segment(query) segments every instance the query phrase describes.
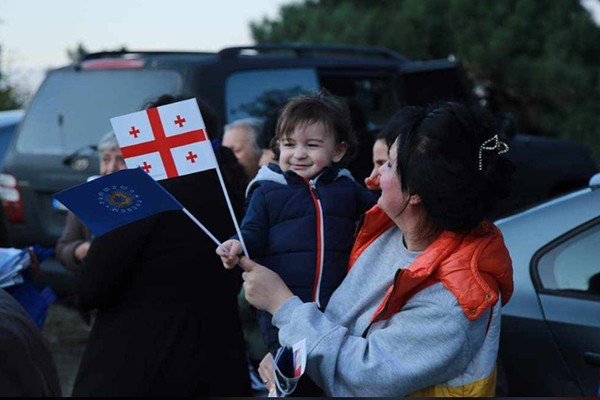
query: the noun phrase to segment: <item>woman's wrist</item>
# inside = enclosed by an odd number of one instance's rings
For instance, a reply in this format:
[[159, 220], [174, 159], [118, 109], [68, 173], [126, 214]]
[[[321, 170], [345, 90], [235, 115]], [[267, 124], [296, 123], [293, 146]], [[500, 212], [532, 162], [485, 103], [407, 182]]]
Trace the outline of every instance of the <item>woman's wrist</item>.
[[271, 315], [274, 315], [281, 306], [282, 305], [288, 300], [293, 297], [294, 297], [294, 294], [286, 287], [281, 289], [280, 293], [276, 293], [275, 298], [271, 307], [268, 311]]
[[[283, 303], [276, 311], [272, 318], [272, 324], [281, 330], [291, 322], [292, 316], [297, 308], [301, 307], [306, 304], [298, 296], [294, 296]], [[313, 303], [307, 303], [310, 304], [315, 304]]]

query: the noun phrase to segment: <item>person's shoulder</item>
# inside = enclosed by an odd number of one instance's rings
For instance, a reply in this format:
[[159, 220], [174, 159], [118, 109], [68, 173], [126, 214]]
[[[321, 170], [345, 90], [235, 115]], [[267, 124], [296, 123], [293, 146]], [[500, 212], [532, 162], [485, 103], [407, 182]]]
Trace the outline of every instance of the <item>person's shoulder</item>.
[[438, 282], [418, 292], [410, 299], [408, 303], [412, 303], [416, 305], [434, 307], [443, 315], [452, 315], [459, 325], [470, 326], [469, 320], [465, 315], [463, 309], [454, 294], [441, 282]]
[[246, 197], [250, 197], [256, 190], [267, 191], [284, 188], [288, 185], [286, 178], [277, 164], [271, 163], [261, 167], [256, 175], [248, 185], [246, 192]]

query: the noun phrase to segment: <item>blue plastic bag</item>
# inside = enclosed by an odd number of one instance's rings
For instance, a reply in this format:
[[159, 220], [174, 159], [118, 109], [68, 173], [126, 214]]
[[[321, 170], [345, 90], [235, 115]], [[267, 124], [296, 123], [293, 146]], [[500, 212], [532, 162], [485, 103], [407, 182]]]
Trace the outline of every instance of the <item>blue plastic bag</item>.
[[[5, 288], [5, 290], [15, 298], [27, 312], [40, 330], [42, 330], [46, 319], [49, 306], [55, 302], [57, 297], [54, 292], [49, 286], [39, 290], [33, 282], [31, 271], [28, 269], [20, 272], [23, 279], [23, 283]], [[47, 249], [35, 244], [32, 248], [40, 263], [47, 258], [55, 254], [53, 249]]]

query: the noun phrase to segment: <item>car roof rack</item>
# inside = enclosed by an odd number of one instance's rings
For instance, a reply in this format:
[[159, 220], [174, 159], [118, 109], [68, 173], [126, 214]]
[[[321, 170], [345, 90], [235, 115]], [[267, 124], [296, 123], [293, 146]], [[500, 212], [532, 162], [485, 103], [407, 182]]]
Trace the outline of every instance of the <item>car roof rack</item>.
[[126, 56], [139, 56], [146, 57], [166, 55], [210, 55], [214, 56], [216, 54], [213, 52], [183, 51], [148, 51], [126, 50], [118, 50], [114, 51], [105, 51], [90, 53], [85, 55], [81, 60], [82, 61], [98, 59], [109, 58], [119, 58], [121, 57], [126, 58]]
[[262, 44], [264, 45], [228, 47], [216, 53], [220, 59], [233, 59], [242, 56], [244, 51], [251, 50], [261, 53], [290, 52], [299, 58], [310, 57], [315, 54], [337, 54], [359, 56], [368, 56], [389, 59], [406, 62], [408, 61], [405, 57], [398, 53], [388, 49], [368, 46], [336, 45], [316, 45], [312, 44], [308, 45], [300, 44]]

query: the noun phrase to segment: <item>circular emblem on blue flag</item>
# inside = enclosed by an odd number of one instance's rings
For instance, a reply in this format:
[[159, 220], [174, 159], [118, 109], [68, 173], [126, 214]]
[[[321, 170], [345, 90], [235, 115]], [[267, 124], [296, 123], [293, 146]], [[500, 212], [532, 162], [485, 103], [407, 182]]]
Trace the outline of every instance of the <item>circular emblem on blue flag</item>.
[[126, 186], [119, 186], [113, 185], [108, 187], [103, 188], [98, 194], [97, 200], [99, 205], [103, 206], [113, 212], [118, 213], [126, 213], [138, 210], [142, 205], [142, 200], [136, 193], [134, 189], [130, 189]]

